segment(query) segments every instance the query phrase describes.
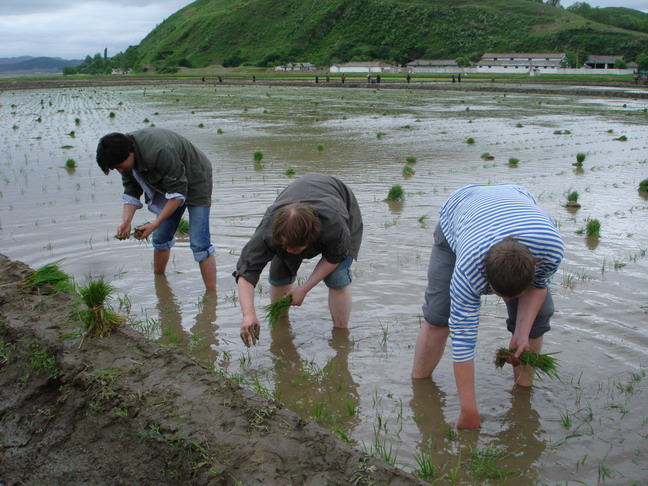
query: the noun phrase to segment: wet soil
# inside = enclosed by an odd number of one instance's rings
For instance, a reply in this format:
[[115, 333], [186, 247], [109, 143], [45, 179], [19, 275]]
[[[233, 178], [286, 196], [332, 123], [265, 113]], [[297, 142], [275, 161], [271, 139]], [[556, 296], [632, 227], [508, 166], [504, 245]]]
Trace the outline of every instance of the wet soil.
[[147, 340], [126, 326], [104, 339], [86, 339], [76, 334], [75, 301], [71, 294], [33, 295], [20, 291], [17, 284], [31, 271], [28, 266], [0, 255], [0, 458], [0, 485], [109, 485], [134, 484], [249, 485], [256, 484], [289, 485], [383, 484], [398, 485], [420, 484], [414, 477], [387, 463], [367, 457], [313, 422], [305, 421], [279, 403], [259, 397], [235, 383], [204, 368], [183, 354]]

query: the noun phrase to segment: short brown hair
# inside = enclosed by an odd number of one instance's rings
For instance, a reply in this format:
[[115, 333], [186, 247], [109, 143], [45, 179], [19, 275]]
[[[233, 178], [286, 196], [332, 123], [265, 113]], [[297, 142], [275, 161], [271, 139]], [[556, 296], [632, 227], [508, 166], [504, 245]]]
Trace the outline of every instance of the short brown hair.
[[318, 216], [314, 209], [303, 203], [297, 202], [289, 204], [278, 209], [274, 214], [272, 226], [272, 237], [274, 242], [286, 248], [291, 247], [309, 246], [319, 237], [320, 231], [320, 221]]
[[508, 236], [501, 241], [493, 245], [488, 251], [484, 259], [486, 277], [493, 290], [502, 296], [510, 298], [517, 297], [528, 288], [534, 279], [536, 260], [526, 246], [518, 241], [512, 236]]

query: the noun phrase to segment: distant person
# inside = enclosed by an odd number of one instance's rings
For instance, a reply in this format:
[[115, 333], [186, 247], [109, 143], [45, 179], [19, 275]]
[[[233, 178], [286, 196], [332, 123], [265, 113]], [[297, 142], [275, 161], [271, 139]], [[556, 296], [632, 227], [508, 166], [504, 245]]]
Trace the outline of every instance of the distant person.
[[223, 81], [221, 76], [218, 76], [219, 83], [222, 83]]
[[330, 79], [329, 75], [327, 73], [326, 78], [326, 82], [329, 83]]
[[316, 73], [314, 80], [315, 78], [315, 83], [319, 83], [319, 77]]
[[201, 78], [202, 83], [203, 81], [203, 84], [206, 80], [204, 76]]
[[461, 80], [461, 73], [459, 73], [458, 76], [458, 81], [460, 84]]
[[[256, 342], [259, 321], [254, 306], [254, 289], [265, 266], [271, 261], [269, 277], [271, 301], [275, 301], [287, 295], [292, 296], [292, 305], [300, 306], [310, 290], [323, 280], [329, 289], [328, 303], [333, 324], [335, 328], [347, 328], [352, 306], [351, 284], [352, 278], [351, 267], [353, 260], [357, 260], [362, 238], [363, 224], [359, 207], [353, 192], [340, 180], [331, 176], [312, 173], [301, 177], [286, 187], [266, 211], [254, 234], [242, 251], [233, 275], [236, 279], [243, 318], [240, 335], [248, 347]], [[322, 256], [305, 283], [297, 287], [292, 287], [303, 260], [318, 256]]]
[[341, 77], [341, 83], [344, 84], [345, 82], [346, 77], [347, 76], [343, 75]]
[[410, 74], [407, 74], [406, 78], [406, 82], [409, 84], [411, 80], [411, 78]]
[[256, 81], [256, 77], [254, 74], [252, 78], [253, 82], [254, 84]]
[[452, 83], [454, 84], [456, 81], [454, 73], [452, 76]]
[[96, 159], [101, 170], [107, 175], [115, 168], [121, 175], [124, 189], [122, 223], [117, 227], [116, 236], [122, 240], [130, 237], [132, 220], [137, 210], [144, 206], [139, 200], [143, 194], [149, 210], [156, 215], [156, 219], [137, 228], [142, 232], [137, 238], [144, 239], [151, 235], [154, 252], [153, 270], [155, 274], [164, 274], [170, 257], [170, 251], [175, 243], [175, 233], [185, 209], [189, 214], [189, 232], [190, 246], [195, 260], [199, 265], [205, 287], [209, 290], [216, 289], [216, 270], [215, 249], [210, 240], [209, 220], [212, 189], [212, 165], [206, 155], [185, 138], [172, 131], [160, 128], [147, 128], [128, 133], [110, 133], [101, 138], [98, 145]]
[[367, 82], [370, 84], [372, 80], [371, 74], [370, 72], [367, 76]]
[[379, 84], [380, 84], [381, 80], [381, 78], [380, 74], [377, 74], [376, 79], [376, 83]]
[[521, 186], [510, 184], [493, 185], [470, 185], [455, 191], [441, 207], [439, 221], [434, 232], [434, 243], [428, 267], [428, 281], [423, 308], [424, 322], [419, 332], [415, 347], [412, 378], [429, 378], [442, 358], [448, 336], [451, 336], [455, 378], [460, 404], [460, 415], [456, 426], [463, 429], [477, 429], [481, 424], [475, 392], [474, 359], [482, 295], [493, 294], [503, 297], [508, 311], [507, 328], [512, 334], [508, 347], [516, 350], [513, 357], [515, 384], [531, 387], [534, 371], [518, 363], [517, 359], [523, 351], [541, 352], [544, 333], [550, 329], [550, 319], [554, 312], [554, 305], [548, 287], [563, 258], [564, 244], [551, 218], [539, 209], [532, 195]]

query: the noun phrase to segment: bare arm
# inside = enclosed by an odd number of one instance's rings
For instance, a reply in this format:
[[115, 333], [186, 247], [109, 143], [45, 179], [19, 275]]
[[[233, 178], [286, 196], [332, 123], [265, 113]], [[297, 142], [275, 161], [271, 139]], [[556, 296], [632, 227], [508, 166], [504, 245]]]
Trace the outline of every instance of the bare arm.
[[237, 282], [238, 290], [243, 319], [240, 332], [243, 341], [247, 347], [254, 345], [259, 337], [260, 328], [258, 322], [258, 320], [254, 306], [254, 286], [242, 277], [238, 277]]
[[476, 429], [480, 428], [480, 417], [478, 411], [476, 399], [474, 377], [474, 360], [462, 362], [454, 362], [454, 374], [460, 402], [460, 415], [456, 426], [461, 429]]
[[139, 227], [142, 230], [141, 239], [147, 238], [151, 233], [161, 225], [164, 221], [170, 217], [183, 202], [183, 199], [179, 198], [175, 198], [173, 199], [168, 199], [164, 207], [158, 216], [157, 216], [156, 220], [151, 223], [148, 223]]
[[287, 295], [292, 295], [292, 305], [300, 306], [303, 302], [307, 293], [337, 268], [340, 263], [329, 263], [323, 256], [319, 261], [306, 282], [302, 286], [291, 289]]
[[545, 301], [547, 293], [547, 289], [533, 288], [529, 287], [518, 299], [518, 307], [516, 323], [516, 328], [509, 345], [511, 349], [516, 349], [514, 356], [515, 359], [519, 357], [522, 352], [529, 349], [529, 336], [531, 329], [540, 309]]
[[134, 205], [130, 204], [124, 204], [123, 207], [122, 222], [117, 228], [116, 232], [116, 236], [126, 239], [129, 238], [131, 229], [131, 224], [135, 213], [138, 208]]

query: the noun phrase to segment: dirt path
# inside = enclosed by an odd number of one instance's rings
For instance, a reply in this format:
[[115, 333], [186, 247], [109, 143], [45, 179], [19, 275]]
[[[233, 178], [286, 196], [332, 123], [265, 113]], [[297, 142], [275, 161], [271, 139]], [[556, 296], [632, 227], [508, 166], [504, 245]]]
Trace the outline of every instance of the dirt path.
[[403, 485], [422, 484], [412, 476], [384, 462], [368, 458], [315, 423], [306, 422], [277, 402], [264, 399], [203, 368], [182, 354], [149, 341], [125, 326], [108, 338], [93, 340], [69, 336], [75, 325], [73, 297], [64, 293], [47, 296], [30, 295], [19, 290], [16, 284], [31, 271], [27, 266], [0, 255], [0, 486], [21, 485], [208, 485]]

